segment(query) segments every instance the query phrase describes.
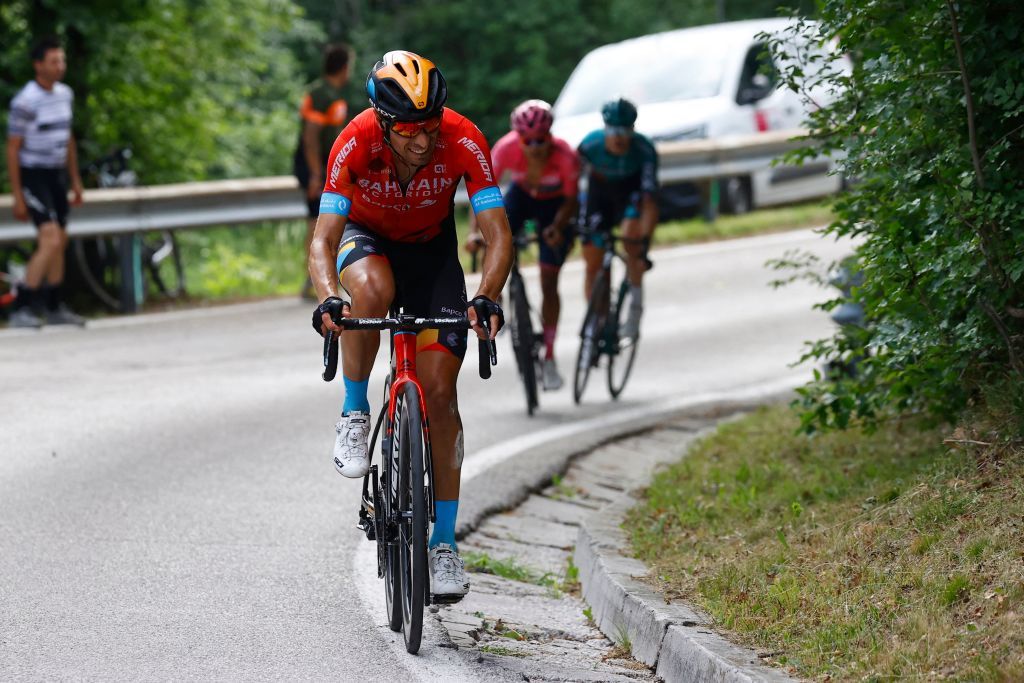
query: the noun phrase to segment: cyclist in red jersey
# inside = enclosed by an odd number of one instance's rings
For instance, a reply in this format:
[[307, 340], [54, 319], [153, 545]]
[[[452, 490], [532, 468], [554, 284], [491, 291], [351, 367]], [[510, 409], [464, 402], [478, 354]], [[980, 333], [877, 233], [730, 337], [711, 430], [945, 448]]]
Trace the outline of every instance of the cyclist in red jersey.
[[[554, 359], [554, 344], [560, 311], [558, 284], [560, 270], [572, 245], [573, 238], [569, 224], [577, 209], [577, 190], [580, 168], [576, 152], [563, 140], [550, 134], [553, 121], [551, 106], [542, 100], [532, 99], [519, 104], [510, 115], [510, 131], [495, 144], [493, 154], [495, 179], [500, 182], [505, 174], [510, 175], [511, 183], [504, 197], [510, 227], [516, 235], [523, 230], [527, 220], [535, 221], [540, 236], [539, 245], [540, 276], [542, 291], [541, 317], [545, 344], [545, 357], [542, 372], [542, 380], [545, 390], [556, 390], [564, 384]], [[478, 232], [471, 232], [466, 247], [472, 253], [482, 240]]]
[[[447, 96], [446, 82], [434, 63], [411, 52], [395, 51], [385, 54], [369, 74], [366, 85], [371, 107], [354, 118], [336, 139], [329, 158], [319, 216], [309, 254], [309, 272], [322, 303], [314, 311], [313, 326], [322, 334], [328, 329], [341, 333], [332, 316], [381, 317], [393, 309], [430, 317], [467, 315], [477, 336], [486, 338], [472, 305], [467, 300], [464, 275], [458, 260], [452, 197], [464, 177], [479, 227], [490, 245], [474, 302], [483, 302], [490, 312], [492, 339], [504, 320], [496, 300], [510, 271], [512, 256], [511, 235], [484, 136], [471, 121], [444, 106]], [[436, 520], [429, 542], [432, 593], [454, 600], [466, 594], [469, 584], [454, 539], [463, 452], [462, 426], [457, 404], [456, 381], [467, 346], [466, 332], [421, 332], [418, 341], [417, 369], [425, 392], [435, 469]], [[363, 477], [368, 469], [367, 443], [371, 418], [366, 386], [380, 342], [379, 332], [351, 331], [341, 334], [345, 400], [334, 446], [334, 465], [344, 477]], [[339, 299], [338, 281], [351, 297], [351, 305]]]

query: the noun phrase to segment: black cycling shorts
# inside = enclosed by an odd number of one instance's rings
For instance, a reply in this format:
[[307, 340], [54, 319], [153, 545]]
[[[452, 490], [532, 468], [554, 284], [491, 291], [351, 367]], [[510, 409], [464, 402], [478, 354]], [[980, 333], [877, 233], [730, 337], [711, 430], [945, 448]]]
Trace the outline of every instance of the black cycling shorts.
[[[442, 234], [428, 242], [416, 243], [397, 242], [385, 239], [365, 227], [349, 222], [343, 234], [337, 258], [339, 280], [346, 268], [363, 259], [372, 256], [384, 257], [390, 265], [395, 284], [395, 298], [391, 305], [392, 310], [425, 317], [465, 317], [468, 308], [464, 272], [458, 258], [458, 246], [453, 216], [442, 225]], [[467, 347], [467, 330], [425, 330], [418, 334], [417, 345], [418, 351], [448, 351], [463, 360]]]
[[644, 194], [641, 188], [641, 173], [636, 174], [619, 181], [609, 181], [593, 174], [590, 176], [586, 197], [581, 206], [580, 225], [581, 238], [584, 244], [594, 243], [600, 246], [600, 236], [608, 233], [625, 218], [638, 218], [640, 214], [640, 204]]
[[38, 227], [45, 223], [54, 222], [66, 229], [69, 211], [68, 188], [65, 169], [37, 168], [22, 167], [21, 172], [22, 187], [25, 201], [33, 223]]
[[[505, 208], [512, 233], [516, 235], [523, 231], [526, 220], [534, 220], [538, 231], [550, 225], [554, 220], [556, 214], [566, 200], [563, 196], [549, 199], [535, 199], [514, 182], [504, 196]], [[574, 234], [568, 224], [564, 230], [564, 240], [558, 248], [552, 248], [542, 238], [538, 239], [539, 253], [539, 261], [541, 265], [558, 269], [563, 265], [572, 245]]]

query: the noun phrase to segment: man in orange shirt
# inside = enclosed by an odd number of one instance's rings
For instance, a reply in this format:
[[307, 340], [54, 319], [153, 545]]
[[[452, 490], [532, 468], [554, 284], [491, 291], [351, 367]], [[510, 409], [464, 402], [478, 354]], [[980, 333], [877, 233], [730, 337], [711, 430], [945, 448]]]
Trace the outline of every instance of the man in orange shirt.
[[[300, 107], [301, 129], [294, 160], [294, 173], [306, 195], [308, 223], [305, 248], [307, 254], [319, 212], [320, 193], [324, 188], [326, 163], [333, 143], [348, 121], [366, 105], [365, 96], [349, 85], [349, 64], [351, 60], [350, 50], [345, 44], [331, 44], [324, 49], [322, 75], [308, 86]], [[305, 300], [316, 300], [312, 285], [308, 277], [300, 294]]]

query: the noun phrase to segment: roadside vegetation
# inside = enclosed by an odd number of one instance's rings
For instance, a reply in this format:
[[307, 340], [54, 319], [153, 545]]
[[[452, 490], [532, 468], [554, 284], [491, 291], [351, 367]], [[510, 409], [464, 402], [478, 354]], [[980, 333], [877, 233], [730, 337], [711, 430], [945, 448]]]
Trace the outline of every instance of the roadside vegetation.
[[1002, 438], [986, 424], [956, 429], [927, 426], [918, 419], [893, 419], [869, 435], [853, 429], [809, 436], [796, 432], [800, 420], [790, 409], [777, 405], [725, 426], [693, 447], [681, 461], [657, 477], [625, 524], [639, 557], [651, 566], [651, 576], [670, 599], [687, 599], [704, 610], [733, 638], [761, 650], [773, 664], [791, 667], [798, 676], [826, 680], [949, 679], [979, 681], [1024, 681], [1024, 445]]
[[[307, 274], [303, 252], [305, 221], [273, 222], [250, 226], [217, 228], [178, 232], [178, 238], [186, 270], [186, 279], [190, 300], [233, 300], [271, 296], [295, 296]], [[832, 217], [830, 205], [824, 201], [762, 210], [738, 216], [721, 216], [711, 224], [699, 218], [664, 223], [657, 228], [655, 247], [734, 238], [804, 227], [825, 225]], [[461, 210], [457, 222], [460, 244], [464, 243], [468, 228], [467, 211]], [[462, 249], [460, 255], [467, 273], [471, 268], [471, 257]], [[530, 250], [523, 263], [533, 263], [536, 259], [535, 250]], [[578, 258], [578, 248], [571, 258]]]

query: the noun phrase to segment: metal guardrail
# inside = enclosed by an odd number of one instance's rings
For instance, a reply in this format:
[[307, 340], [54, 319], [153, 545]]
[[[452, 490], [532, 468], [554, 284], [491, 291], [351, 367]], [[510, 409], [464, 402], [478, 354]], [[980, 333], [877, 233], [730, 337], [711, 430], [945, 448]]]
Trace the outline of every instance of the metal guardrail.
[[[73, 208], [69, 228], [70, 236], [122, 235], [155, 230], [175, 230], [276, 220], [294, 220], [306, 217], [306, 204], [295, 179], [289, 175], [250, 179], [200, 182], [141, 187], [86, 190], [83, 205]], [[791, 130], [705, 140], [659, 143], [659, 181], [664, 184], [703, 180], [747, 174], [767, 167], [778, 155], [807, 143], [798, 139], [805, 131]], [[0, 244], [34, 238], [36, 233], [31, 223], [14, 221], [11, 210], [14, 201], [9, 194], [0, 197]], [[465, 191], [456, 193], [456, 204], [469, 204]]]

